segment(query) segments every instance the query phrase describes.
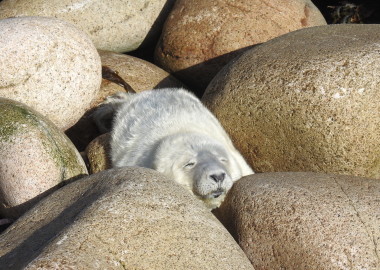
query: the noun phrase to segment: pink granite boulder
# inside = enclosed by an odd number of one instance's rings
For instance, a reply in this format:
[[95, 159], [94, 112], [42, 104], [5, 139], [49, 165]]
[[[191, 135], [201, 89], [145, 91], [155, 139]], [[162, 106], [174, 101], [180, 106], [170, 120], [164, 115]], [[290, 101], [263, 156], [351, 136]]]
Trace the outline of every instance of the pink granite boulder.
[[101, 61], [96, 49], [89, 38], [81, 31], [69, 23], [54, 18], [36, 17], [21, 17], [0, 20], [0, 96], [16, 100], [25, 103], [38, 111], [55, 123], [58, 127], [64, 130], [75, 124], [88, 108], [99, 89], [101, 81]]

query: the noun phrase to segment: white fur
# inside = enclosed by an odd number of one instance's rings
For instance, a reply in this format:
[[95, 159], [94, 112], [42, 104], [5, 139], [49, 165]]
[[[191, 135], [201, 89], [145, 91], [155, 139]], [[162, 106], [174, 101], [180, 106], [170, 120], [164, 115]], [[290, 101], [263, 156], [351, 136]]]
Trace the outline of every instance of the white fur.
[[161, 89], [146, 91], [136, 94], [123, 93], [109, 99], [107, 103], [117, 110], [113, 126], [111, 144], [111, 159], [114, 167], [133, 166], [152, 168], [170, 177], [203, 200], [212, 208], [219, 206], [225, 194], [231, 187], [233, 182], [246, 175], [253, 174], [253, 172], [241, 155], [234, 147], [230, 139], [218, 121], [202, 104], [194, 95], [182, 89]]

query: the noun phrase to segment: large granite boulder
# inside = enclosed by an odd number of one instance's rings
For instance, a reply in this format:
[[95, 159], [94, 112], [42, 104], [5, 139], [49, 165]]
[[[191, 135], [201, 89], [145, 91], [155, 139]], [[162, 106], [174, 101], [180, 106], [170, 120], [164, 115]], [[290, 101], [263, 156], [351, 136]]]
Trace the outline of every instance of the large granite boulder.
[[[60, 128], [64, 130], [75, 124], [89, 107], [92, 100], [99, 89], [101, 81], [101, 61], [96, 49], [89, 38], [81, 31], [69, 23], [54, 18], [34, 17], [23, 17], [0, 20], [0, 97], [10, 98], [25, 103], [40, 112], [51, 120]], [[0, 5], [6, 2], [2, 1]]]
[[74, 146], [64, 134], [50, 121], [37, 112], [21, 103], [8, 99], [0, 98], [0, 206], [0, 215], [9, 218], [16, 218], [32, 207], [36, 202], [56, 189], [66, 181], [70, 181], [87, 174], [87, 170], [82, 158]]
[[254, 170], [259, 172], [278, 171], [313, 171], [355, 175], [380, 178], [380, 102], [380, 56], [379, 52], [380, 36], [380, 25], [330, 25], [304, 29], [287, 34], [267, 42], [247, 52], [219, 73], [208, 87], [202, 100], [219, 119]]
[[77, 1], [67, 0], [4, 0], [0, 2], [0, 18], [24, 16], [36, 16], [55, 17], [72, 23], [87, 34], [95, 44], [96, 48], [101, 49], [120, 52], [133, 51], [143, 43], [148, 46], [157, 39], [162, 27], [164, 21], [173, 4], [173, 0], [145, 0], [141, 1], [127, 0], [110, 0], [106, 1], [96, 0]]
[[92, 175], [65, 186], [48, 197], [7, 229], [0, 237], [0, 269], [19, 269], [23, 267], [27, 269], [154, 269], [187, 269], [232, 270], [253, 269], [246, 256], [219, 221], [191, 194], [173, 181], [152, 170], [141, 168], [126, 168], [113, 169]]
[[261, 43], [278, 36], [301, 28], [326, 24], [325, 20], [319, 11], [310, 0], [287, 1], [283, 0], [269, 0], [265, 1], [255, 0], [230, 1], [178, 0], [166, 21], [159, 43], [156, 48], [155, 56], [157, 63], [171, 72], [175, 72], [175, 75], [197, 91], [199, 95], [203, 92], [209, 82], [223, 66], [250, 46]]
[[220, 218], [230, 231], [247, 255], [256, 269], [290, 269], [299, 270], [322, 269], [336, 270], [347, 269], [360, 269], [375, 270], [380, 269], [380, 180], [349, 176], [342, 176], [300, 172], [298, 173], [265, 173], [248, 176], [235, 183], [219, 210]]

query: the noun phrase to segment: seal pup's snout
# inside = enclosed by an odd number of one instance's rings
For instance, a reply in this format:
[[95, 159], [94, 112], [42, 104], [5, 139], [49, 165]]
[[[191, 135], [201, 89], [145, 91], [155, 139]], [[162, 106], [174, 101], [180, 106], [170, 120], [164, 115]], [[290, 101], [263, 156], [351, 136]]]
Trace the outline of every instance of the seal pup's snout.
[[215, 174], [211, 174], [209, 177], [214, 181], [217, 183], [224, 181], [225, 177], [226, 177], [226, 173], [222, 172], [223, 173]]

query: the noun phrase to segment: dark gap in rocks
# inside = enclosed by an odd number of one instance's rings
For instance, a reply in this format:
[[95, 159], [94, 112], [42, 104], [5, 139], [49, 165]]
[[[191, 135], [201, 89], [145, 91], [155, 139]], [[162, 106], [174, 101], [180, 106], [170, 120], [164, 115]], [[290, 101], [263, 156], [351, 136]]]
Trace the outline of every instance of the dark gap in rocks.
[[321, 12], [325, 18], [328, 24], [352, 23], [361, 24], [375, 24], [380, 23], [380, 1], [368, 0], [352, 0], [348, 1], [332, 0], [311, 0], [318, 8]]

